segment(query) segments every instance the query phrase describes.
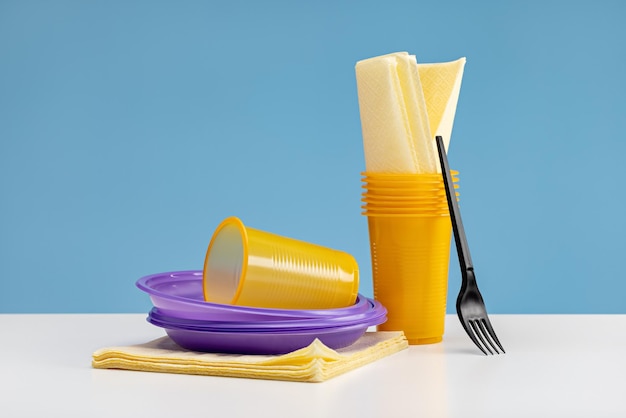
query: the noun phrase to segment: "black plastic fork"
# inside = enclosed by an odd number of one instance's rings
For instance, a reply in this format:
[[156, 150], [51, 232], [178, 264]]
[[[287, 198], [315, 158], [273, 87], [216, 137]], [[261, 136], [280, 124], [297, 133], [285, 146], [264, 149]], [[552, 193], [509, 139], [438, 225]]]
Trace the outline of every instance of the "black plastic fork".
[[448, 204], [462, 276], [462, 285], [456, 303], [456, 308], [459, 319], [463, 327], [473, 342], [485, 355], [505, 352], [494, 331], [489, 319], [482, 296], [477, 285], [468, 245], [453, 185], [449, 166], [442, 137], [437, 135], [436, 139], [443, 179], [445, 186]]

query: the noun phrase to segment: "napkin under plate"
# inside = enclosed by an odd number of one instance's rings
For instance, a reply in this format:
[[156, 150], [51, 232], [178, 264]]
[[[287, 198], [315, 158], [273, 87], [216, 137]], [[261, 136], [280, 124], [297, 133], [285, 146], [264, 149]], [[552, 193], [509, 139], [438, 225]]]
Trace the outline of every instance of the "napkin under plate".
[[144, 344], [103, 348], [93, 353], [92, 367], [100, 369], [120, 369], [140, 371], [217, 376], [308, 382], [321, 382], [403, 350], [409, 346], [403, 331], [387, 331], [385, 332], [367, 332], [356, 342], [348, 347], [335, 350], [329, 348], [318, 340], [303, 348], [283, 355], [246, 355], [196, 352], [184, 349], [175, 344], [169, 337], [162, 337]]

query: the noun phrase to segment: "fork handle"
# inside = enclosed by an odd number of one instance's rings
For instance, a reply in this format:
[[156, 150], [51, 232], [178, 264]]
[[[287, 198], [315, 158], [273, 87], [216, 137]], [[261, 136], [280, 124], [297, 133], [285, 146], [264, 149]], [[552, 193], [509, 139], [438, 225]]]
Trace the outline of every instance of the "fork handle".
[[463, 273], [469, 269], [473, 269], [473, 265], [467, 241], [456, 196], [454, 189], [444, 144], [441, 136], [436, 136], [436, 140], [443, 179], [445, 187], [449, 210], [455, 239], [456, 247], [461, 269]]

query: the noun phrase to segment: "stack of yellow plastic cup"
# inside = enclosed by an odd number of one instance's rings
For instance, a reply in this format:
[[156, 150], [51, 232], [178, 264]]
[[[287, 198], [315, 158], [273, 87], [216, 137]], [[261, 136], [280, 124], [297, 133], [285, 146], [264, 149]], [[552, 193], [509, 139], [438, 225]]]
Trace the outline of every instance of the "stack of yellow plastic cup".
[[[451, 224], [446, 195], [441, 174], [393, 174], [363, 173], [363, 213], [368, 219], [374, 291], [374, 295], [388, 310], [388, 321], [379, 326], [379, 330], [403, 330], [410, 344], [427, 344], [441, 341], [444, 331], [451, 236]], [[457, 172], [453, 172], [453, 181], [458, 182]]]

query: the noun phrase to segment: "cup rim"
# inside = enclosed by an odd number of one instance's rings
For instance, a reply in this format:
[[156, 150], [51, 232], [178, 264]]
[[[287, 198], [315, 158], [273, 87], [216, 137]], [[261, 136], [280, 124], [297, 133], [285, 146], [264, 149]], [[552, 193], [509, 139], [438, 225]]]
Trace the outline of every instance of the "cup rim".
[[[376, 201], [420, 201], [447, 200], [446, 193], [409, 193], [398, 190], [399, 191], [381, 192], [374, 191], [370, 192], [365, 192], [361, 193], [361, 199]], [[457, 192], [455, 194], [458, 198], [461, 194]]]
[[[381, 176], [379, 177], [388, 176], [390, 177], [405, 176], [409, 177], [426, 176], [442, 178], [441, 172], [433, 173], [401, 173], [383, 172], [365, 171], [361, 171], [361, 176]], [[450, 173], [454, 176], [458, 176], [459, 172], [458, 170], [450, 169]]]
[[[361, 189], [370, 190], [405, 190], [425, 192], [434, 192], [445, 191], [445, 187], [443, 183], [439, 184], [407, 183], [405, 184], [393, 183], [389, 183], [385, 184], [381, 183], [376, 184], [370, 183], [365, 183], [361, 185]], [[456, 183], [452, 184], [456, 190], [461, 186]]]
[[361, 209], [366, 212], [371, 213], [437, 213], [448, 212], [448, 207], [444, 208], [442, 207], [429, 209], [419, 208], [407, 208], [385, 207], [381, 207], [375, 208], [363, 206], [362, 205]]
[[418, 208], [410, 207], [405, 208], [391, 207], [368, 207], [362, 206], [361, 209], [366, 212], [375, 214], [380, 213], [447, 213], [449, 209], [443, 207], [439, 207], [431, 209]]
[[[361, 202], [369, 202], [376, 203], [385, 202], [396, 203], [413, 202], [436, 201], [447, 201], [447, 198], [445, 194], [438, 196], [417, 196], [395, 195], [386, 196], [382, 195], [372, 195], [362, 194]], [[455, 197], [460, 198], [460, 193], [455, 193]]]
[[371, 210], [376, 212], [379, 211], [389, 210], [396, 211], [406, 211], [423, 212], [448, 211], [449, 209], [447, 204], [442, 204], [436, 205], [416, 206], [404, 207], [399, 207], [391, 205], [387, 205], [373, 206], [365, 204], [360, 206], [362, 210], [369, 211]]
[[[399, 184], [409, 184], [413, 183], [418, 184], [430, 184], [437, 185], [444, 183], [438, 179], [426, 180], [414, 178], [374, 178], [364, 177], [360, 179], [364, 183], [376, 183]], [[460, 178], [456, 177], [453, 177], [453, 182], [458, 182]]]
[[248, 244], [248, 236], [246, 228], [242, 221], [237, 216], [231, 216], [222, 221], [215, 230], [212, 237], [206, 252], [204, 265], [203, 268], [203, 292], [205, 300], [209, 301], [208, 288], [207, 284], [208, 280], [207, 274], [208, 270], [209, 256], [220, 233], [225, 227], [234, 225], [239, 232], [242, 243], [242, 258], [241, 269], [236, 289], [230, 302], [230, 304], [235, 304], [241, 294], [248, 268], [248, 255], [249, 251]]
[[427, 213], [373, 213], [365, 211], [360, 214], [367, 217], [387, 217], [391, 218], [400, 217], [448, 217], [450, 216], [448, 212], [442, 213], [443, 212]]

